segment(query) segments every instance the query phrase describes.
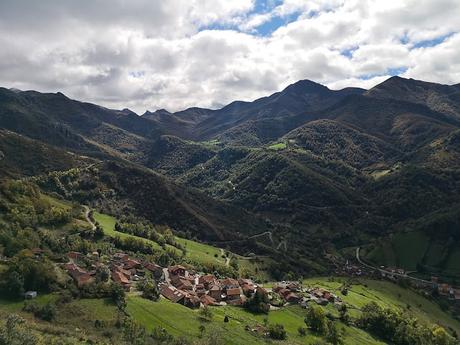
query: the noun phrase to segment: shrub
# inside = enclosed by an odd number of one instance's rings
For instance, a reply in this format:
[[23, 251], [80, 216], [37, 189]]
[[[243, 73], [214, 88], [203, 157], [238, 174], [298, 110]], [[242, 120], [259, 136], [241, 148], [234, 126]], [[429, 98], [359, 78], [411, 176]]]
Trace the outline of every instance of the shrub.
[[250, 298], [244, 303], [245, 308], [252, 312], [257, 313], [263, 313], [267, 314], [269, 312], [270, 306], [268, 295], [264, 292], [258, 289], [251, 298]]
[[303, 337], [304, 336], [306, 335], [307, 331], [307, 329], [303, 327], [299, 327], [298, 330], [298, 334]]
[[23, 310], [27, 312], [33, 313], [35, 317], [39, 318], [46, 321], [52, 321], [55, 319], [57, 310], [54, 304], [48, 303], [43, 306], [40, 306], [35, 303], [26, 303], [24, 306]]
[[312, 306], [307, 310], [307, 314], [305, 319], [305, 323], [309, 326], [311, 330], [320, 334], [324, 334], [326, 331], [326, 317], [324, 312], [322, 308], [320, 307], [316, 307]]
[[272, 324], [270, 325], [269, 326], [269, 337], [273, 339], [279, 340], [283, 340], [287, 338], [286, 330], [282, 324]]
[[144, 281], [146, 282], [140, 282], [137, 286], [140, 291], [142, 291], [142, 297], [155, 301], [159, 300], [160, 294], [157, 286], [154, 282], [148, 281]]

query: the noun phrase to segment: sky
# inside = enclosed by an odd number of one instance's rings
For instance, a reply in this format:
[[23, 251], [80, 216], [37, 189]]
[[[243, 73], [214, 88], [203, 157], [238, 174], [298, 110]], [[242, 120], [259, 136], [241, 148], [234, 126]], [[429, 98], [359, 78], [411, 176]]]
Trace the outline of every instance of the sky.
[[165, 109], [175, 111], [194, 106], [218, 108], [234, 100], [252, 100], [275, 92], [300, 79], [309, 79], [336, 89], [351, 86], [370, 88], [393, 75], [447, 84], [460, 84], [460, 0], [166, 0], [46, 0], [38, 1], [16, 0], [0, 0], [0, 86], [25, 90], [32, 89], [43, 92], [62, 92], [69, 97], [117, 109], [129, 108], [140, 114], [147, 110]]

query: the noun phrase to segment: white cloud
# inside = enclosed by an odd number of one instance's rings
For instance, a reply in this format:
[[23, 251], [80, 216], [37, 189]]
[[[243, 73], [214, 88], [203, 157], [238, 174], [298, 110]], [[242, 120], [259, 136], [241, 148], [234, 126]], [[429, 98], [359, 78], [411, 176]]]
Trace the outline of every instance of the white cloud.
[[[116, 108], [130, 107], [138, 112], [162, 107], [177, 110], [190, 106], [219, 106], [236, 99], [250, 100], [278, 90], [295, 81], [308, 78], [335, 88], [350, 86], [371, 87], [386, 78], [390, 69], [407, 69], [404, 76], [446, 83], [460, 83], [460, 3], [456, 0], [420, 1], [340, 0], [286, 0], [277, 6], [268, 6], [265, 13], [253, 13], [255, 2], [251, 0], [174, 0], [92, 1], [52, 0], [40, 2], [18, 1], [0, 1], [0, 86], [44, 91], [61, 91], [72, 97]], [[280, 16], [283, 20], [294, 14], [301, 14], [296, 20], [280, 27], [267, 37], [257, 36], [257, 28]], [[419, 47], [421, 41], [433, 40], [449, 34], [444, 42], [425, 48]], [[208, 26], [228, 29], [204, 30]]]

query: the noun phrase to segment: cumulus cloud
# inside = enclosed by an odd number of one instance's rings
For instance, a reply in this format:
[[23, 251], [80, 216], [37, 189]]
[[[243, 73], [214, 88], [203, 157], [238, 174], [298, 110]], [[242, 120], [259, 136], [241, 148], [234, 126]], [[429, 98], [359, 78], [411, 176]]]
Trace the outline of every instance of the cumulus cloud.
[[[237, 99], [249, 100], [266, 95], [300, 79], [311, 79], [334, 88], [350, 86], [371, 87], [398, 71], [404, 76], [445, 83], [460, 83], [460, 3], [456, 0], [415, 0], [395, 1], [361, 0], [289, 0], [270, 2], [260, 8], [254, 0], [130, 0], [94, 0], [90, 1], [54, 0], [42, 1], [6, 0], [0, 3], [0, 86], [64, 93], [71, 97], [115, 108], [129, 107], [140, 113], [158, 108], [177, 110], [190, 106], [218, 107]], [[259, 27], [272, 26], [271, 34], [259, 35]]]

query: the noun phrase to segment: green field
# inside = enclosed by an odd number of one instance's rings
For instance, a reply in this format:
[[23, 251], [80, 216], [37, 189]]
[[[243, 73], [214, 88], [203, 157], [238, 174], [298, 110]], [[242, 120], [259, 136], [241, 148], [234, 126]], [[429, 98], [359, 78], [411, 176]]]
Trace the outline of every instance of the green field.
[[[438, 305], [413, 292], [386, 281], [364, 280], [351, 286], [346, 297], [340, 294], [340, 288], [346, 280], [339, 278], [331, 280], [327, 278], [312, 278], [303, 281], [304, 286], [315, 286], [325, 288], [339, 295], [348, 306], [349, 314], [353, 317], [359, 317], [361, 308], [366, 304], [373, 301], [384, 307], [405, 309], [411, 314], [426, 322], [437, 323], [447, 328], [451, 328], [460, 333], [460, 323], [441, 310]], [[137, 320], [150, 329], [160, 326], [164, 328], [173, 335], [180, 335], [187, 334], [194, 337], [199, 335], [198, 329], [200, 322], [198, 311], [189, 309], [162, 299], [158, 302], [152, 302], [136, 296], [128, 296], [128, 312]], [[253, 327], [264, 324], [265, 315], [254, 315], [239, 307], [211, 307], [213, 314], [212, 322], [205, 322], [205, 327], [222, 335], [227, 344], [263, 344], [265, 340], [245, 330], [246, 326]], [[288, 341], [279, 343], [302, 344], [314, 342], [317, 338], [314, 334], [308, 333], [306, 337], [300, 337], [297, 331], [298, 327], [305, 327], [304, 321], [305, 311], [300, 306], [294, 305], [271, 311], [268, 316], [268, 323], [280, 323], [284, 325], [288, 335]], [[384, 344], [360, 329], [339, 324], [345, 330], [345, 344]], [[338, 317], [338, 310], [330, 304], [324, 309], [333, 315]], [[225, 316], [229, 317], [230, 323], [222, 322]]]
[[[225, 259], [223, 258], [221, 249], [205, 244], [182, 238], [176, 237], [175, 240], [186, 248], [186, 258], [199, 263], [213, 263], [225, 265]], [[104, 233], [108, 236], [114, 237], [118, 236], [121, 238], [126, 238], [130, 237], [140, 239], [152, 245], [154, 249], [161, 250], [161, 246], [157, 243], [153, 241], [132, 235], [116, 231], [115, 228], [116, 218], [109, 215], [93, 212], [94, 219], [101, 225], [104, 230]], [[174, 250], [178, 250], [174, 247], [167, 244], [167, 248]]]
[[[146, 327], [150, 331], [156, 327], [164, 328], [173, 336], [186, 336], [196, 340], [200, 336], [199, 328], [202, 323], [205, 327], [205, 334], [214, 333], [219, 334], [227, 344], [233, 345], [242, 344], [266, 344], [266, 339], [247, 330], [246, 327], [253, 328], [258, 325], [264, 325], [266, 317], [269, 324], [279, 323], [284, 325], [288, 336], [287, 341], [275, 342], [281, 344], [311, 344], [320, 339], [308, 330], [304, 338], [298, 334], [298, 327], [305, 327], [304, 318], [307, 312], [298, 305], [287, 306], [277, 310], [270, 311], [268, 315], [250, 313], [242, 308], [226, 306], [220, 307], [211, 307], [212, 319], [208, 321], [201, 320], [199, 311], [190, 309], [162, 298], [157, 303], [144, 299], [131, 292], [127, 297], [127, 312], [135, 320]], [[460, 322], [452, 318], [441, 310], [439, 306], [415, 293], [386, 281], [364, 280], [352, 284], [346, 296], [341, 295], [340, 289], [346, 278], [311, 278], [303, 281], [304, 287], [322, 287], [339, 295], [347, 305], [350, 316], [359, 317], [360, 309], [366, 304], [373, 301], [384, 307], [405, 309], [420, 320], [439, 324], [446, 328], [451, 328], [460, 333]], [[107, 335], [116, 336], [118, 331], [114, 326], [119, 313], [111, 301], [103, 299], [79, 299], [58, 306], [58, 317], [52, 325], [42, 321], [34, 320], [33, 316], [22, 311], [24, 300], [8, 301], [0, 299], [0, 310], [2, 314], [18, 313], [33, 321], [34, 329], [50, 332], [66, 332], [72, 336], [78, 335], [78, 330], [85, 329], [85, 336], [94, 339], [106, 339]], [[339, 326], [344, 332], [344, 341], [346, 345], [385, 344], [358, 328], [347, 326], [337, 321]], [[53, 294], [39, 296], [35, 301], [40, 304], [55, 300], [57, 296]], [[338, 312], [334, 306], [330, 304], [324, 309], [331, 314], [338, 317]], [[96, 319], [105, 324], [103, 328], [94, 327]], [[229, 318], [229, 323], [224, 322], [225, 315]]]
[[417, 263], [421, 262], [429, 246], [429, 239], [424, 233], [420, 232], [411, 232], [407, 233], [399, 233], [394, 236], [393, 243], [394, 250], [396, 254], [398, 266], [403, 268], [407, 270], [416, 270]]
[[[58, 305], [57, 318], [51, 323], [34, 318], [33, 314], [29, 313], [23, 311], [24, 299], [13, 301], [0, 299], [0, 314], [3, 318], [12, 313], [17, 314], [29, 321], [27, 326], [42, 336], [49, 336], [57, 342], [52, 344], [61, 344], [58, 339], [66, 338], [73, 341], [72, 344], [77, 344], [82, 337], [96, 341], [100, 344], [106, 344], [111, 343], [107, 338], [108, 334], [116, 333], [118, 331], [113, 327], [117, 318], [117, 309], [113, 303], [108, 300], [102, 299], [83, 299], [75, 300], [69, 303]], [[31, 302], [43, 305], [49, 302], [55, 302], [57, 298], [57, 294], [42, 294]], [[104, 322], [104, 328], [95, 328], [95, 319]], [[88, 344], [82, 340], [81, 344]], [[105, 341], [101, 343], [98, 341]]]
[[450, 248], [433, 241], [426, 235], [422, 232], [413, 231], [415, 232], [399, 233], [387, 238], [383, 239], [369, 250], [369, 248], [364, 256], [365, 259], [378, 265], [383, 265], [387, 267], [394, 267], [403, 268], [407, 271], [417, 271], [417, 264], [421, 264], [434, 274], [441, 276], [452, 277], [460, 277], [460, 248], [456, 247]]
[[186, 239], [177, 237], [176, 236], [175, 240], [186, 248], [186, 257], [198, 262], [207, 262], [225, 264], [225, 258], [222, 258], [222, 250], [218, 248], [209, 245]]
[[[162, 299], [158, 302], [153, 302], [132, 295], [128, 299], [128, 313], [150, 330], [156, 327], [163, 327], [171, 334], [178, 336], [186, 334], [192, 337], [199, 337], [199, 326], [203, 323], [206, 328], [207, 332], [217, 333], [224, 339], [226, 344], [266, 344], [266, 339], [244, 329], [246, 326], [253, 327], [264, 324], [264, 318], [267, 318], [269, 323], [280, 323], [284, 325], [288, 335], [287, 341], [276, 342], [282, 344], [302, 344], [314, 342], [320, 338], [309, 332], [305, 337], [298, 336], [298, 327], [305, 327], [304, 319], [306, 311], [299, 306], [291, 306], [270, 312], [268, 316], [252, 314], [241, 308], [235, 307], [212, 307], [212, 321], [200, 321], [198, 310], [192, 310], [180, 305]], [[371, 337], [366, 333], [358, 329], [341, 324], [340, 327], [345, 330], [345, 344], [384, 344]], [[229, 319], [228, 323], [223, 322], [226, 315]]]
[[[24, 306], [25, 300], [21, 299], [0, 299], [0, 312], [5, 312], [8, 314], [13, 313], [17, 313], [21, 312]], [[33, 302], [39, 305], [44, 305], [49, 302], [52, 302], [56, 300], [57, 296], [53, 294], [43, 294], [36, 297], [38, 298], [33, 299]]]
[[104, 234], [111, 237], [129, 238], [133, 238], [140, 239], [151, 245], [154, 249], [158, 250], [162, 249], [160, 245], [153, 241], [122, 232], [115, 231], [116, 218], [109, 215], [103, 214], [97, 212], [93, 212], [93, 216], [94, 218], [104, 230]]
[[[212, 307], [212, 321], [201, 322], [198, 311], [189, 309], [183, 306], [162, 299], [158, 302], [152, 302], [132, 295], [128, 299], [128, 311], [131, 316], [148, 328], [161, 327], [165, 328], [169, 333], [177, 336], [184, 335], [195, 337], [199, 337], [199, 327], [202, 322], [206, 328], [206, 332], [211, 332], [219, 334], [226, 344], [266, 344], [266, 339], [249, 331], [244, 330], [246, 326], [253, 327], [264, 324], [264, 318], [267, 317], [269, 323], [280, 323], [284, 325], [288, 335], [288, 340], [276, 343], [283, 344], [305, 344], [306, 341], [311, 342], [320, 338], [312, 334], [300, 338], [297, 331], [298, 327], [305, 327], [304, 319], [306, 311], [298, 306], [292, 306], [269, 312], [269, 316], [252, 314], [239, 307]], [[346, 333], [345, 340], [347, 344], [384, 344], [370, 337], [360, 330], [342, 325]], [[224, 323], [225, 315], [229, 317], [229, 323]]]
[[309, 286], [317, 286], [325, 288], [337, 294], [344, 302], [348, 304], [351, 315], [355, 316], [359, 315], [359, 309], [369, 302], [374, 301], [383, 307], [394, 308], [406, 308], [410, 305], [410, 312], [420, 319], [427, 322], [438, 323], [446, 328], [450, 327], [460, 333], [460, 322], [452, 318], [439, 307], [439, 305], [425, 298], [414, 292], [387, 281], [371, 280], [364, 279], [360, 280], [360, 284], [353, 284], [346, 297], [340, 293], [340, 287], [345, 280], [340, 278], [336, 278], [332, 280], [325, 278], [312, 278], [303, 281], [304, 285]]
[[282, 150], [286, 148], [287, 147], [286, 143], [282, 142], [283, 143], [279, 143], [273, 144], [269, 146], [268, 145], [268, 149], [276, 151], [278, 150]]

